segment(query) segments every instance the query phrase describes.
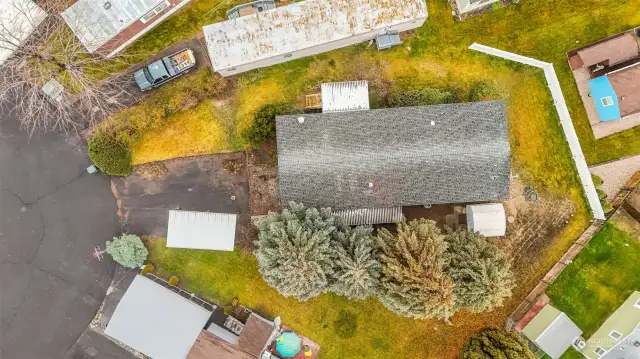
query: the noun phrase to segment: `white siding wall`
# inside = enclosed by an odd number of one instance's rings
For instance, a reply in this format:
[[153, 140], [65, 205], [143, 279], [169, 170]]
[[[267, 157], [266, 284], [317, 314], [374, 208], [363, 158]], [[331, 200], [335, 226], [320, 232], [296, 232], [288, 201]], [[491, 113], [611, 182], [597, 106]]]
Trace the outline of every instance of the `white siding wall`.
[[482, 2], [474, 4], [471, 4], [469, 0], [456, 0], [456, 4], [458, 8], [459, 13], [464, 13], [472, 11], [486, 6], [492, 3], [500, 1], [498, 0], [486, 0]]
[[[301, 58], [311, 56], [368, 41], [376, 38], [380, 31], [373, 31], [368, 33], [312, 47], [304, 49], [291, 53], [292, 57], [283, 57], [286, 55], [277, 56], [234, 67], [230, 69], [217, 69], [215, 70], [223, 76], [229, 76], [255, 69], [274, 65]], [[421, 27], [424, 23], [427, 17], [389, 27], [389, 30], [394, 30], [400, 32], [406, 31]]]

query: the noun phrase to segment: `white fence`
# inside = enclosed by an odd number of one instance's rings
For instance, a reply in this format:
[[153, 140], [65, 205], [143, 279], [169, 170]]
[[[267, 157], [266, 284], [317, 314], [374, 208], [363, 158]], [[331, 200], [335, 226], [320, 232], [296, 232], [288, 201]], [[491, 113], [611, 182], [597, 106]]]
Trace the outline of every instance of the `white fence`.
[[562, 92], [559, 82], [552, 64], [527, 57], [504, 51], [475, 43], [470, 46], [470, 49], [543, 69], [562, 127], [569, 145], [576, 168], [594, 217], [596, 219], [605, 220], [605, 215], [585, 159], [567, 107]]

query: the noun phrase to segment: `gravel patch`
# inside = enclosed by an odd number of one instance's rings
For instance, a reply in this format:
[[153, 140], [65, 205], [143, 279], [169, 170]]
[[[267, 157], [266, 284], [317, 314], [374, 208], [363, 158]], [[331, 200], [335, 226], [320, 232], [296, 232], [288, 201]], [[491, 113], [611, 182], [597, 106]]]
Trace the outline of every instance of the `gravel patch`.
[[619, 160], [598, 165], [589, 168], [590, 172], [602, 178], [603, 182], [601, 189], [607, 193], [608, 198], [613, 198], [635, 172], [640, 171], [640, 155], [627, 157]]

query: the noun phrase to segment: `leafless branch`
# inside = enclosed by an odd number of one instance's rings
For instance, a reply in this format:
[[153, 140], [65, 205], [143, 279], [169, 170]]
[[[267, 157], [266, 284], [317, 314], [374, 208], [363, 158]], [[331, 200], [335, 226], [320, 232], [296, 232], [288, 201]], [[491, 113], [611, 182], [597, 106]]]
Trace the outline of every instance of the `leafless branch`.
[[[129, 53], [109, 58], [98, 52], [90, 53], [76, 36], [60, 14], [69, 5], [69, 0], [40, 0], [37, 8], [31, 0], [2, 0], [0, 12], [11, 16], [0, 15], [0, 107], [8, 110], [12, 116], [19, 119], [23, 127], [32, 132], [54, 130], [76, 130], [84, 126], [94, 124], [122, 105], [123, 99], [131, 98], [130, 76], [125, 76], [130, 57], [137, 55]], [[43, 86], [50, 82], [63, 86], [63, 92], [54, 97], [44, 91]]]

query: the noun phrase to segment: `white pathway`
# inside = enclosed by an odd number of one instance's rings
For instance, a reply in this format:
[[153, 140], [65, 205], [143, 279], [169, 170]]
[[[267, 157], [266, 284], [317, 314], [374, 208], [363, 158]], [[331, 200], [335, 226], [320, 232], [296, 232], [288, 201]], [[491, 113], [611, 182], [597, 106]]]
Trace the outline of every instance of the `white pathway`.
[[567, 107], [554, 69], [553, 64], [526, 57], [475, 43], [470, 46], [470, 49], [540, 68], [544, 70], [545, 77], [552, 95], [556, 109], [558, 113], [562, 127], [569, 145], [584, 191], [592, 211], [594, 218], [604, 220], [605, 216], [597, 194], [585, 159]]

